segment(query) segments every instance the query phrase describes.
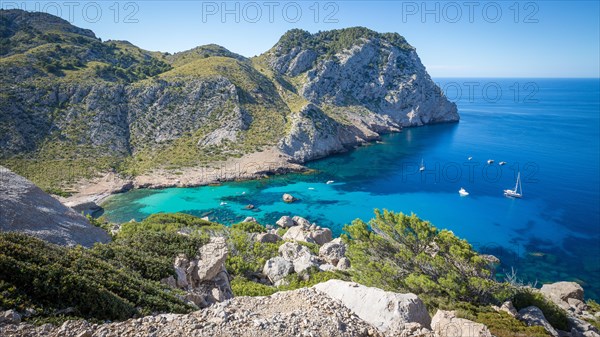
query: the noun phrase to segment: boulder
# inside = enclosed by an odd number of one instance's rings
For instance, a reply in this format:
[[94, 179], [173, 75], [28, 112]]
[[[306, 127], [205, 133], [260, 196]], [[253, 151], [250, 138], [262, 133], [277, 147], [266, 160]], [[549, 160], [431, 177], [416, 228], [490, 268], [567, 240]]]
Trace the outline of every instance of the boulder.
[[258, 223], [257, 219], [253, 217], [249, 217], [251, 216], [247, 217], [242, 221], [242, 223], [251, 222]]
[[300, 273], [312, 267], [317, 267], [319, 266], [317, 258], [311, 254], [310, 250], [305, 246], [299, 244], [295, 242], [287, 242], [279, 247], [279, 253], [282, 257], [288, 261], [292, 262], [294, 269], [295, 273]]
[[341, 241], [342, 240], [338, 238], [330, 242], [323, 244], [320, 248], [319, 252], [319, 256], [325, 260], [333, 265], [337, 265], [340, 259], [345, 257], [346, 245]]
[[317, 258], [313, 255], [311, 254], [303, 254], [293, 261], [292, 262], [294, 267], [294, 271], [297, 273], [301, 273], [311, 268], [312, 267], [318, 268], [319, 266], [319, 262]]
[[175, 280], [172, 276], [162, 280], [163, 283], [186, 291], [185, 299], [202, 308], [206, 307], [214, 303], [223, 301], [234, 297], [229, 282], [229, 276], [224, 266], [225, 261], [228, 253], [225, 239], [221, 237], [213, 237], [210, 241], [199, 249], [196, 257], [191, 259], [182, 254], [178, 255], [175, 259], [174, 264], [174, 269], [177, 276]]
[[217, 276], [227, 257], [228, 252], [225, 238], [221, 237], [212, 237], [209, 243], [202, 246], [199, 250], [199, 256], [200, 258], [197, 263], [197, 276], [198, 280], [203, 281], [211, 280]]
[[280, 227], [285, 228], [289, 228], [294, 226], [296, 225], [292, 219], [288, 216], [283, 216], [275, 223]]
[[296, 225], [307, 227], [310, 227], [311, 225], [311, 223], [306, 219], [302, 217], [298, 216], [294, 216], [292, 219]]
[[290, 194], [286, 193], [284, 193], [282, 198], [284, 202], [288, 203], [292, 203], [293, 202], [297, 199]]
[[[563, 309], [567, 310], [571, 309], [576, 312], [587, 309], [584, 302], [584, 292], [582, 287], [578, 284], [574, 282], [558, 282], [550, 284], [544, 284], [540, 290], [541, 293], [547, 298]], [[572, 302], [568, 302], [570, 298]]]
[[281, 257], [275, 257], [267, 260], [263, 269], [263, 274], [267, 276], [270, 281], [274, 284], [276, 284], [284, 279], [288, 275], [294, 271], [293, 264], [289, 261]]
[[15, 324], [19, 324], [21, 321], [21, 315], [17, 312], [16, 311], [11, 309], [6, 311], [0, 312], [0, 323]]
[[338, 262], [336, 266], [337, 269], [342, 270], [346, 270], [350, 269], [351, 265], [349, 258], [343, 257]]
[[556, 337], [560, 336], [557, 332], [546, 319], [542, 311], [538, 307], [532, 306], [524, 308], [519, 311], [516, 317], [520, 320], [524, 322], [529, 326], [540, 326], [544, 328], [551, 336]]
[[331, 230], [327, 228], [323, 228], [311, 230], [308, 228], [301, 226], [295, 226], [291, 228], [284, 234], [283, 239], [286, 240], [299, 241], [311, 243], [315, 243], [319, 245], [322, 245], [332, 240], [332, 235]]
[[500, 307], [494, 306], [492, 306], [493, 309], [499, 312], [503, 311], [504, 312], [508, 313], [510, 316], [515, 317], [517, 314], [517, 312], [511, 301], [505, 301]]
[[278, 250], [280, 256], [287, 260], [291, 262], [295, 260], [304, 255], [312, 255], [308, 247], [299, 244], [295, 242], [286, 242], [280, 246]]
[[403, 294], [389, 292], [376, 288], [363, 286], [356, 283], [337, 280], [330, 280], [326, 282], [318, 284], [313, 287], [328, 296], [332, 298], [340, 301], [360, 318], [369, 323], [386, 335], [399, 335], [404, 329], [405, 324], [413, 322], [417, 323], [426, 328], [430, 327], [431, 320], [426, 308], [422, 301], [413, 293]]
[[431, 320], [431, 326], [436, 335], [445, 337], [448, 336], [481, 337], [491, 337], [493, 336], [485, 324], [478, 323], [462, 318], [457, 318], [454, 311], [450, 311], [438, 310]]
[[277, 234], [271, 233], [261, 233], [256, 235], [255, 239], [257, 242], [266, 243], [276, 243], [276, 242], [281, 240], [281, 239]]

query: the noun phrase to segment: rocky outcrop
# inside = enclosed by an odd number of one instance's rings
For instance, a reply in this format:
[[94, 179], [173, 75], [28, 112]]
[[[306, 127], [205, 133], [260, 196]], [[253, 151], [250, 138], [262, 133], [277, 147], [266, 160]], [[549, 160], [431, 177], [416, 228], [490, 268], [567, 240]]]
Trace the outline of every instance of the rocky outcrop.
[[431, 320], [431, 326], [436, 335], [442, 337], [458, 336], [471, 337], [491, 337], [493, 336], [489, 330], [484, 324], [478, 323], [465, 319], [456, 317], [456, 313], [453, 311], [438, 310]]
[[226, 270], [224, 265], [228, 252], [226, 243], [224, 238], [218, 237], [212, 237], [210, 242], [199, 248], [197, 257], [189, 258], [184, 255], [179, 255], [174, 262], [174, 268], [177, 276], [175, 279], [171, 276], [163, 281], [163, 283], [186, 291], [185, 299], [202, 308], [206, 307], [214, 303], [220, 302], [234, 297], [229, 282], [229, 275]]
[[[279, 142], [279, 148], [299, 162], [319, 158], [331, 153], [344, 151], [348, 148], [379, 137], [381, 133], [395, 132], [404, 127], [434, 123], [458, 121], [459, 117], [455, 103], [449, 102], [427, 73], [414, 49], [399, 34], [380, 34], [358, 27], [313, 34], [301, 31], [290, 31], [266, 54], [267, 62], [276, 73], [291, 77], [298, 77], [301, 73], [303, 81], [295, 89], [308, 103], [292, 116], [290, 133]], [[345, 46], [328, 44], [332, 40], [354, 40]]]
[[547, 320], [544, 315], [542, 311], [538, 308], [534, 306], [530, 306], [520, 310], [517, 315], [518, 319], [524, 322], [529, 326], [540, 326], [544, 328], [551, 336], [555, 337], [559, 337], [558, 333]]
[[558, 282], [550, 284], [544, 284], [539, 291], [547, 298], [563, 309], [569, 311], [579, 314], [581, 314], [583, 310], [587, 310], [587, 306], [584, 301], [584, 290], [580, 285], [574, 282]]
[[1, 323], [8, 324], [19, 324], [21, 321], [21, 315], [17, 312], [14, 310], [9, 310], [1, 312], [0, 313], [0, 325]]
[[281, 257], [293, 264], [294, 270], [297, 273], [301, 273], [310, 268], [319, 266], [319, 262], [316, 257], [312, 255], [310, 251], [307, 247], [294, 242], [287, 242], [280, 246], [278, 251]]
[[405, 324], [416, 323], [420, 324], [424, 328], [430, 328], [431, 319], [422, 301], [415, 294], [400, 294], [391, 292], [387, 292], [377, 288], [367, 287], [355, 283], [338, 280], [332, 280], [315, 285], [314, 288], [332, 298], [338, 300], [345, 306], [354, 312], [357, 316], [376, 327], [380, 332], [386, 335], [400, 335], [405, 329]]
[[330, 229], [326, 228], [322, 228], [316, 225], [312, 225], [308, 227], [299, 225], [289, 228], [283, 237], [284, 240], [299, 241], [311, 243], [315, 243], [319, 245], [322, 245], [332, 240], [332, 233]]
[[85, 247], [90, 247], [97, 242], [110, 242], [110, 236], [102, 229], [94, 226], [84, 217], [41, 190], [30, 181], [1, 166], [0, 167], [0, 231], [12, 231], [25, 233], [55, 244], [71, 246], [76, 245], [81, 245]]
[[346, 245], [342, 242], [340, 238], [336, 238], [330, 242], [323, 244], [320, 248], [319, 252], [319, 256], [332, 265], [337, 266], [340, 260], [345, 257], [346, 249]]

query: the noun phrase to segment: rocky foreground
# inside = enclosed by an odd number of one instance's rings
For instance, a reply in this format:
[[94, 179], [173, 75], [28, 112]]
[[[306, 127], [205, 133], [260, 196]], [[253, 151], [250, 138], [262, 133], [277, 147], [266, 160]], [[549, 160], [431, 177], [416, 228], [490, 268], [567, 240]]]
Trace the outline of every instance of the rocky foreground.
[[[0, 318], [0, 335], [7, 337], [49, 336], [54, 337], [76, 337], [199, 336], [394, 336], [407, 337], [411, 336], [432, 337], [460, 336], [465, 337], [489, 337], [493, 336], [485, 325], [457, 317], [455, 312], [440, 310], [431, 318], [418, 296], [411, 294], [399, 294], [337, 280], [331, 280], [313, 287], [278, 293], [267, 297], [237, 297], [186, 315], [162, 314], [113, 323], [93, 324], [86, 321], [68, 321], [60, 326], [48, 324], [36, 326], [29, 324], [19, 324], [20, 318], [13, 312], [5, 312]], [[593, 337], [600, 336], [597, 329], [576, 316], [569, 316], [570, 331], [557, 331], [548, 323], [539, 309], [535, 307], [524, 308], [518, 314], [508, 301], [502, 307], [497, 309], [526, 322], [529, 326], [542, 326], [550, 336]], [[573, 289], [573, 284], [563, 282], [552, 285], [555, 295], [559, 293], [558, 289]]]

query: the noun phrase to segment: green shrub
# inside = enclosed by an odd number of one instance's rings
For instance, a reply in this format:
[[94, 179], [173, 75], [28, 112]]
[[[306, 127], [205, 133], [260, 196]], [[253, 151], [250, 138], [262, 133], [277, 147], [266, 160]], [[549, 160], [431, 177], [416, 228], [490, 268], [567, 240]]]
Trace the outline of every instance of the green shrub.
[[263, 226], [255, 222], [240, 222], [242, 223], [232, 224], [231, 228], [243, 231], [249, 233], [265, 233], [267, 229]]
[[474, 320], [475, 321], [486, 325], [492, 334], [497, 337], [520, 337], [524, 336], [533, 337], [550, 337], [549, 333], [542, 327], [538, 326], [529, 326], [504, 312], [484, 312], [478, 314]]
[[512, 302], [517, 310], [530, 306], [538, 307], [543, 313], [545, 317], [554, 328], [566, 331], [568, 328], [568, 322], [566, 312], [555, 304], [548, 300], [540, 293], [530, 289], [522, 288], [514, 295]]
[[130, 236], [136, 233], [145, 232], [170, 232], [174, 233], [183, 230], [187, 230], [191, 232], [199, 230], [224, 229], [223, 226], [188, 214], [180, 213], [158, 213], [152, 215], [140, 222], [128, 222], [121, 225], [118, 235], [122, 237]]
[[43, 309], [41, 315], [50, 316], [58, 310], [73, 307], [75, 317], [120, 320], [128, 318], [136, 314], [149, 314], [153, 311], [183, 313], [188, 312], [193, 309], [177, 297], [173, 291], [168, 291], [160, 283], [141, 277], [139, 273], [131, 269], [118, 267], [109, 262], [99, 258], [91, 252], [80, 247], [72, 248], [57, 246], [23, 234], [15, 233], [0, 233], [0, 280], [4, 285], [2, 303], [8, 303], [16, 307], [32, 304]]
[[236, 277], [231, 281], [231, 286], [234, 296], [268, 296], [278, 291], [277, 288], [269, 286], [259, 283], [251, 281], [245, 278], [240, 276], [241, 277]]
[[348, 247], [347, 255], [350, 259], [354, 270], [353, 279], [359, 283], [392, 291], [426, 293], [434, 297], [447, 297], [456, 301], [469, 301], [477, 303], [483, 303], [505, 299], [508, 294], [508, 285], [499, 283], [493, 280], [486, 261], [479, 256], [468, 242], [458, 238], [449, 230], [439, 230], [428, 222], [420, 219], [414, 215], [408, 216], [403, 214], [376, 210], [375, 217], [368, 224], [358, 219], [344, 229], [348, 234], [342, 236]]
[[267, 260], [278, 255], [278, 248], [284, 242], [272, 243], [262, 243], [253, 241], [248, 233], [236, 230], [231, 230], [229, 240], [229, 254], [226, 263], [226, 268], [231, 275], [238, 276], [248, 276], [262, 271], [263, 267]]
[[339, 271], [332, 272], [328, 271], [323, 272], [318, 270], [317, 268], [313, 267], [299, 274], [295, 273], [291, 274], [286, 277], [287, 285], [280, 286], [278, 290], [292, 290], [307, 287], [311, 287], [319, 283], [325, 282], [332, 279], [337, 279], [349, 281], [350, 279], [349, 274]]

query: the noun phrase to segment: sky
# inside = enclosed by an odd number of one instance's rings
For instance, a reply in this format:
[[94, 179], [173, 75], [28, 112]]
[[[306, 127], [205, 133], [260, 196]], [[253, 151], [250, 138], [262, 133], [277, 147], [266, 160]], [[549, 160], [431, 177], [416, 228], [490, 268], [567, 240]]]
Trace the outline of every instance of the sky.
[[20, 8], [31, 11], [42, 11], [59, 16], [80, 27], [91, 29], [103, 40], [126, 40], [146, 50], [169, 52], [183, 51], [199, 45], [215, 43], [248, 57], [260, 54], [272, 47], [288, 29], [299, 28], [312, 32], [356, 26], [362, 26], [381, 32], [396, 32], [404, 36], [416, 49], [424, 65], [433, 77], [600, 77], [600, 1], [389, 1], [270, 1], [121, 1], [0, 1], [0, 8]]

